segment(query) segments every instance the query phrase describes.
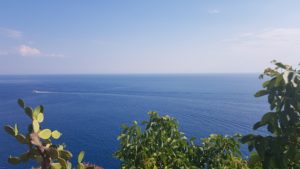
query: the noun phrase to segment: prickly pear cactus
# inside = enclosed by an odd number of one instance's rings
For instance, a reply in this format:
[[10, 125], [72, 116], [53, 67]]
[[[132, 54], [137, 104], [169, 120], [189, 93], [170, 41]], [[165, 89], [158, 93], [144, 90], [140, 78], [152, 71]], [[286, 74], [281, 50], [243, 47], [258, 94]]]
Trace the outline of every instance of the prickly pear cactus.
[[[28, 151], [18, 156], [9, 156], [8, 162], [12, 164], [18, 164], [30, 160], [34, 160], [38, 162], [41, 169], [72, 169], [72, 165], [69, 160], [72, 158], [72, 154], [70, 151], [66, 150], [64, 144], [52, 144], [51, 139], [58, 139], [61, 137], [62, 133], [57, 130], [45, 129], [41, 128], [41, 124], [44, 120], [44, 110], [43, 106], [38, 106], [33, 109], [30, 107], [25, 105], [25, 103], [21, 98], [18, 101], [19, 106], [23, 109], [26, 115], [31, 119], [31, 123], [28, 125], [27, 134], [20, 134], [17, 123], [13, 126], [7, 125], [4, 126], [5, 131], [16, 139], [20, 144], [28, 145]], [[78, 162], [77, 169], [86, 169], [82, 162], [84, 155], [83, 150], [78, 157]], [[93, 169], [94, 167], [89, 168]]]

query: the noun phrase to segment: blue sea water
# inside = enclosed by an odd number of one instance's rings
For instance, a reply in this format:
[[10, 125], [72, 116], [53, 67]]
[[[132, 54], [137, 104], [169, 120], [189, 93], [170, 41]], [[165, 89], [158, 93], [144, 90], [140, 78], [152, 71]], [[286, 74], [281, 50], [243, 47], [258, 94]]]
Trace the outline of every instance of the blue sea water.
[[[29, 76], [0, 76], [0, 125], [19, 123], [21, 132], [26, 130], [26, 125], [30, 122], [16, 103], [17, 98], [23, 98], [28, 105], [36, 106], [42, 104], [45, 108], [45, 121], [41, 126], [53, 129], [57, 129], [63, 133], [60, 142], [66, 143], [68, 149], [72, 151], [75, 156], [82, 150], [86, 151], [85, 161], [96, 163], [107, 169], [119, 169], [119, 161], [113, 158], [112, 154], [118, 149], [117, 137], [121, 131], [120, 124], [129, 124], [134, 120], [142, 121], [148, 118], [147, 111], [158, 111], [162, 116], [167, 114], [176, 118], [179, 122], [180, 128], [187, 136], [206, 137], [211, 133], [230, 134], [239, 133], [246, 134], [252, 131], [252, 126], [268, 108], [265, 98], [254, 98], [254, 93], [262, 87], [257, 74], [200, 74], [198, 75], [49, 75], [39, 76], [35, 75]], [[33, 163], [14, 166], [7, 163], [7, 156], [21, 154], [27, 147], [18, 144], [15, 139], [9, 136], [1, 128], [0, 133], [0, 169], [20, 169], [29, 168]], [[242, 151], [247, 154], [246, 148]]]

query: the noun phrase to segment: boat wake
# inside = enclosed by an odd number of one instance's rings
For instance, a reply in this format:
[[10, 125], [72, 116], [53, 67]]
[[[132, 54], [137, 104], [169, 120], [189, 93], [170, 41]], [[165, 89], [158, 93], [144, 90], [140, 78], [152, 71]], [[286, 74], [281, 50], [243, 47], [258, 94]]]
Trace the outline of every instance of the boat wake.
[[111, 93], [94, 92], [89, 92], [77, 91], [73, 92], [75, 91], [67, 91], [69, 92], [63, 91], [50, 91], [36, 90], [31, 91], [36, 94], [57, 94], [72, 95], [109, 95], [116, 96], [114, 95], [119, 96], [127, 96], [127, 94]]
[[55, 93], [59, 93], [57, 92], [44, 91], [34, 90], [31, 92], [38, 94], [44, 94]]

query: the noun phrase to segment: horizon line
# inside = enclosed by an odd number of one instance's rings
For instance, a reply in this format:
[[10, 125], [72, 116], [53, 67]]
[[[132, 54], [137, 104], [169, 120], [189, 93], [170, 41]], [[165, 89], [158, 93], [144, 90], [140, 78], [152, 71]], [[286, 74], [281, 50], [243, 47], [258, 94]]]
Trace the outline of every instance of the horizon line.
[[69, 76], [76, 75], [74, 76], [79, 75], [210, 75], [208, 74], [214, 75], [221, 74], [228, 75], [232, 75], [237, 74], [235, 75], [242, 74], [262, 74], [258, 72], [241, 72], [243, 73], [235, 72], [208, 72], [204, 73], [204, 72], [202, 73], [63, 73], [55, 74], [51, 73], [35, 74], [1, 74], [0, 72], [0, 76], [45, 76], [49, 75], [50, 76], [58, 76], [71, 75]]

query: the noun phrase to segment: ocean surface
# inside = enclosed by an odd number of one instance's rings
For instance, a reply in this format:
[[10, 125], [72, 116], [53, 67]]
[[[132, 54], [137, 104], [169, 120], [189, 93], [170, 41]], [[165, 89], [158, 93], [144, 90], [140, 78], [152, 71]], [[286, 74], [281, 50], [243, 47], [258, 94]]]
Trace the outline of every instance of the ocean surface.
[[[147, 112], [156, 111], [163, 115], [167, 114], [176, 118], [179, 122], [180, 128], [189, 137], [194, 136], [198, 138], [207, 137], [211, 133], [230, 134], [239, 133], [246, 134], [252, 132], [252, 126], [268, 109], [266, 98], [254, 98], [254, 93], [261, 88], [262, 81], [258, 79], [258, 74], [201, 74], [197, 75], [62, 75], [0, 76], [0, 125], [19, 123], [20, 132], [26, 131], [26, 127], [30, 120], [19, 107], [16, 102], [18, 98], [23, 98], [27, 104], [32, 106], [45, 105], [45, 120], [41, 126], [45, 128], [56, 129], [64, 133], [59, 141], [65, 143], [68, 149], [72, 151], [75, 157], [82, 150], [86, 151], [85, 161], [98, 164], [107, 169], [118, 169], [120, 163], [112, 155], [118, 148], [117, 136], [121, 133], [120, 124], [130, 124], [133, 120], [142, 121], [148, 118]], [[7, 163], [7, 156], [22, 154], [27, 146], [18, 144], [14, 138], [8, 135], [1, 128], [0, 133], [0, 169], [25, 169], [36, 163], [13, 165]], [[247, 155], [245, 145], [242, 152]]]

